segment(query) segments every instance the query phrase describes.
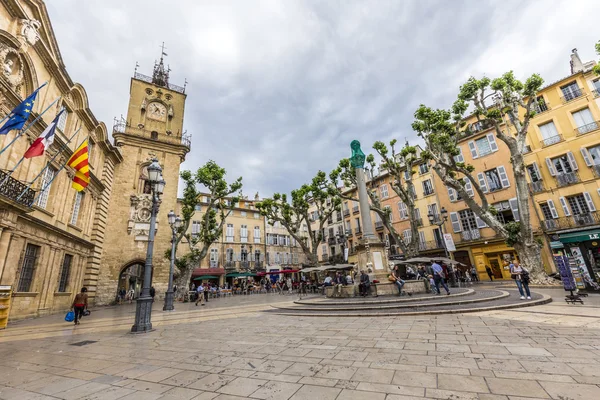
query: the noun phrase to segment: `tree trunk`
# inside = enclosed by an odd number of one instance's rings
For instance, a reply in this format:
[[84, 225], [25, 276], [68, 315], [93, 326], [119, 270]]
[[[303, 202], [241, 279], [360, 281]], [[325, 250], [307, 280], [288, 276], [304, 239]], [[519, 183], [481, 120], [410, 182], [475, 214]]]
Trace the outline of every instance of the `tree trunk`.
[[544, 285], [557, 285], [558, 283], [553, 279], [548, 277], [543, 267], [541, 256], [541, 246], [536, 241], [532, 244], [528, 244], [524, 242], [515, 243], [514, 247], [518, 254], [522, 266], [528, 270], [530, 274], [531, 284]]

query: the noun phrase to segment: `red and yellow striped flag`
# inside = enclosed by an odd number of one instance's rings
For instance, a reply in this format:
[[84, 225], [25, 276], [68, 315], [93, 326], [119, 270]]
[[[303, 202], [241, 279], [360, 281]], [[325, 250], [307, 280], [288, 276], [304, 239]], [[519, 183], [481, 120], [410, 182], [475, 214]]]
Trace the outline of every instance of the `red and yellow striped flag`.
[[88, 140], [86, 139], [79, 147], [74, 153], [68, 161], [67, 165], [71, 167], [75, 170], [75, 175], [73, 179], [72, 187], [77, 191], [81, 191], [89, 184], [90, 180], [88, 158]]

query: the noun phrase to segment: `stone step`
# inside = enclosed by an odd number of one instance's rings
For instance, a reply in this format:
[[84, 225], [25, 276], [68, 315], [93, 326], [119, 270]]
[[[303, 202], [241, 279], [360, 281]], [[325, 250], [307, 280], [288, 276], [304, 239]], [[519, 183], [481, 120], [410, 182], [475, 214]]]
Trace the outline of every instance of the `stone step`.
[[449, 296], [443, 295], [434, 295], [429, 293], [417, 294], [410, 296], [406, 295], [402, 296], [390, 296], [368, 297], [367, 298], [359, 297], [339, 299], [335, 298], [325, 298], [322, 296], [315, 297], [294, 301], [295, 304], [311, 305], [318, 306], [345, 305], [370, 304], [388, 304], [412, 302], [416, 302], [420, 301], [438, 299], [442, 296], [445, 298], [454, 298], [462, 296], [469, 296], [475, 293], [474, 289], [458, 288], [451, 288], [451, 293]]

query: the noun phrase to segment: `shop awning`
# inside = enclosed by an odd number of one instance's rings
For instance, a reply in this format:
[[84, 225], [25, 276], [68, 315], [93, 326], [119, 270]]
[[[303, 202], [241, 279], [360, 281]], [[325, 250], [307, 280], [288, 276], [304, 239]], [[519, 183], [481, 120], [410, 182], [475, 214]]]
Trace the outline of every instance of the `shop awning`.
[[554, 249], [564, 248], [564, 246], [562, 242], [558, 241], [552, 241], [550, 242], [550, 246], [553, 250]]
[[219, 277], [218, 276], [210, 275], [207, 275], [203, 276], [197, 277], [192, 280], [196, 281], [203, 280], [215, 279], [219, 279]]
[[223, 268], [195, 268], [192, 273], [192, 277], [195, 277], [209, 275], [213, 276], [214, 275], [224, 275], [225, 273], [225, 269]]
[[226, 277], [254, 277], [258, 275], [254, 273], [243, 272], [239, 272], [241, 273], [230, 273], [226, 274]]
[[583, 242], [591, 240], [600, 240], [600, 229], [595, 229], [591, 230], [583, 231], [564, 233], [566, 234], [560, 234], [560, 242], [564, 244], [565, 243]]

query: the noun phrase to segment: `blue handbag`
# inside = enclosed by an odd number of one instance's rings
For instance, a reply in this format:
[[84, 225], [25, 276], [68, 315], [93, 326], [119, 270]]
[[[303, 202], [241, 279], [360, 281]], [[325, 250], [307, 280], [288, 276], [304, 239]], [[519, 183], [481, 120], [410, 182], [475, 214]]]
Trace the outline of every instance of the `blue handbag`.
[[66, 315], [65, 317], [65, 321], [69, 322], [73, 322], [75, 318], [75, 313], [73, 311], [69, 311]]

